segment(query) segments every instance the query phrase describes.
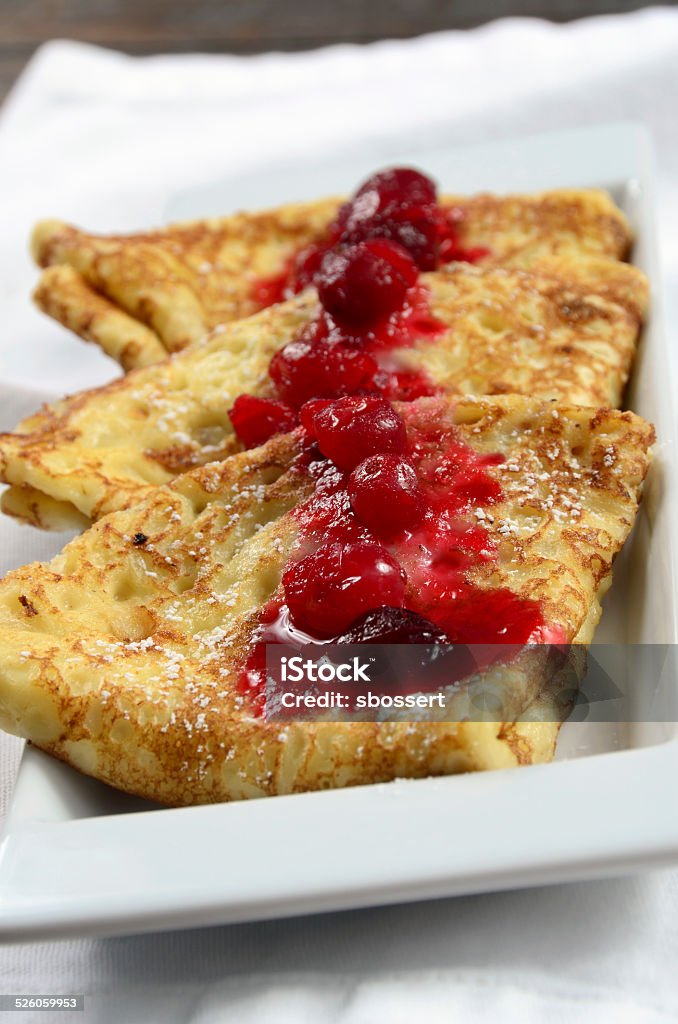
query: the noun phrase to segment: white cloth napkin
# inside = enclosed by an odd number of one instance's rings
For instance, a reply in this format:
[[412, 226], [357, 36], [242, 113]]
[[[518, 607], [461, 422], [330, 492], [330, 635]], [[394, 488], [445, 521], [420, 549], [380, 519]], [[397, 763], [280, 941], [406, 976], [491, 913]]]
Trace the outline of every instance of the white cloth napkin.
[[[28, 231], [37, 217], [50, 214], [103, 230], [133, 229], [161, 221], [166, 203], [176, 190], [283, 159], [299, 159], [362, 145], [383, 161], [404, 148], [476, 141], [619, 119], [642, 119], [653, 132], [659, 163], [660, 231], [672, 328], [678, 327], [678, 132], [678, 11], [657, 9], [623, 17], [588, 20], [561, 28], [527, 20], [504, 21], [470, 33], [452, 33], [362, 48], [343, 47], [304, 55], [233, 58], [197, 56], [134, 59], [73, 43], [55, 42], [39, 51], [3, 111], [0, 126], [0, 298], [4, 329], [0, 338], [0, 427], [12, 426], [19, 412], [34, 407], [36, 392], [46, 396], [110, 378], [111, 364], [30, 309], [26, 296], [36, 276], [25, 250]], [[26, 945], [0, 948], [0, 992], [86, 992], [86, 1021], [218, 1024], [460, 1022], [590, 1021], [594, 1024], [657, 1024], [678, 1019], [678, 872], [664, 872], [631, 880], [589, 883], [277, 922], [135, 938]], [[4, 523], [0, 534], [2, 568], [52, 553], [60, 541]], [[0, 815], [5, 811], [20, 745], [0, 738]]]

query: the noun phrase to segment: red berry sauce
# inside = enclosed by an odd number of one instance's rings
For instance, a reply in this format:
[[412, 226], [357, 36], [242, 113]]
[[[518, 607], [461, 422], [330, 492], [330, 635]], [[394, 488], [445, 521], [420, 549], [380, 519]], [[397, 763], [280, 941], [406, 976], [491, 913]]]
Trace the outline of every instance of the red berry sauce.
[[378, 363], [363, 346], [348, 344], [338, 337], [328, 334], [324, 329], [324, 325], [321, 321], [302, 331], [299, 337], [280, 349], [272, 358], [269, 368], [269, 376], [279, 396], [297, 410], [307, 402], [315, 398], [332, 398], [364, 392], [376, 391], [375, 381], [379, 371]]
[[260, 421], [252, 404], [242, 413], [237, 401], [234, 407], [233, 428], [245, 446], [260, 443], [291, 425], [287, 409], [297, 410], [314, 398], [334, 399], [352, 395], [378, 395], [390, 400], [409, 401], [438, 391], [424, 372], [404, 369], [394, 350], [437, 338], [446, 328], [431, 314], [428, 289], [418, 281], [418, 271], [434, 269], [444, 260], [478, 260], [488, 255], [488, 249], [462, 247], [458, 235], [464, 211], [438, 207], [435, 184], [420, 172], [407, 168], [396, 168], [373, 175], [341, 209], [325, 240], [306, 247], [290, 259], [282, 274], [257, 284], [259, 300], [264, 304], [289, 297], [313, 283], [323, 308], [320, 315], [272, 357], [268, 373], [273, 394], [268, 406], [259, 405]]
[[432, 272], [444, 264], [456, 261], [476, 263], [492, 254], [487, 247], [463, 245], [461, 235], [465, 214], [460, 207], [443, 207], [439, 205], [435, 183], [425, 175], [411, 168], [392, 168], [372, 175], [340, 209], [335, 222], [331, 224], [324, 238], [305, 247], [290, 257], [278, 274], [255, 281], [252, 287], [252, 297], [260, 308], [288, 299], [314, 283], [325, 254], [337, 246], [362, 243], [378, 239], [396, 243], [407, 251], [420, 270]]
[[409, 287], [417, 282], [418, 268], [406, 250], [394, 242], [379, 240], [369, 240], [353, 245], [343, 246], [327, 251], [316, 275], [315, 281], [321, 303], [329, 315], [341, 326], [350, 329], [367, 329], [402, 308]]
[[425, 374], [403, 370], [393, 351], [439, 335], [444, 328], [430, 313], [428, 290], [418, 282], [418, 271], [433, 269], [442, 261], [483, 259], [489, 250], [463, 248], [458, 238], [462, 212], [438, 207], [434, 184], [420, 172], [401, 167], [372, 176], [340, 211], [326, 241], [301, 251], [277, 280], [268, 282], [269, 294], [283, 299], [314, 283], [323, 307], [321, 314], [272, 357], [268, 373], [276, 398], [238, 397], [230, 414], [235, 431], [247, 447], [301, 421], [308, 444], [302, 471], [313, 473], [315, 493], [294, 510], [300, 534], [294, 556], [284, 569], [280, 594], [263, 609], [254, 642], [241, 675], [240, 689], [260, 712], [264, 708], [266, 643], [351, 642], [439, 642], [522, 645], [531, 642], [564, 642], [562, 630], [547, 627], [538, 601], [518, 597], [506, 588], [482, 590], [470, 578], [471, 570], [496, 559], [496, 547], [484, 524], [487, 509], [501, 500], [503, 492], [491, 468], [504, 460], [501, 455], [481, 455], [464, 443], [454, 429], [431, 423], [425, 429], [391, 405], [392, 400], [408, 401], [437, 391]]
[[256, 447], [275, 434], [292, 430], [296, 424], [296, 414], [291, 408], [280, 401], [244, 394], [238, 397], [229, 411], [229, 415], [236, 433], [246, 448]]
[[[408, 400], [437, 393], [437, 389], [424, 373], [403, 369], [394, 356], [395, 349], [413, 346], [419, 339], [434, 340], [445, 328], [430, 312], [428, 290], [418, 283], [418, 268], [407, 251], [391, 241], [371, 240], [326, 252], [316, 275], [319, 296], [325, 307], [315, 320], [305, 325], [294, 339], [275, 353], [269, 364], [269, 378], [276, 398], [264, 401], [256, 408], [250, 401], [245, 415], [239, 416], [242, 396], [234, 404], [231, 420], [235, 433], [246, 447], [263, 442], [275, 434], [294, 425], [287, 414], [290, 409], [297, 411], [313, 398], [335, 399], [352, 395], [377, 395], [393, 400]], [[256, 423], [257, 408], [262, 420]], [[279, 415], [274, 414], [273, 405], [279, 409]]]
[[425, 498], [415, 470], [411, 462], [402, 456], [380, 453], [368, 457], [359, 463], [350, 475], [348, 486], [352, 509], [356, 516], [371, 529], [383, 534], [396, 533], [400, 530], [416, 525], [424, 514]]
[[343, 471], [349, 472], [368, 456], [378, 453], [396, 454], [404, 452], [407, 445], [407, 434], [404, 422], [389, 402], [378, 396], [349, 397], [311, 407], [306, 418], [309, 431], [317, 443], [321, 453]]
[[315, 275], [320, 267], [323, 257], [333, 243], [331, 236], [329, 240], [310, 244], [288, 258], [280, 272], [271, 276], [255, 280], [251, 294], [258, 307], [262, 309], [274, 304], [291, 298], [313, 284]]
[[[492, 468], [505, 460], [500, 454], [481, 454], [466, 444], [452, 426], [416, 424], [403, 405], [398, 411], [383, 399], [354, 397], [335, 402], [314, 402], [303, 411], [307, 450], [302, 472], [310, 472], [316, 481], [313, 494], [293, 510], [299, 533], [295, 552], [283, 572], [281, 591], [263, 610], [251, 650], [240, 679], [239, 691], [250, 696], [254, 710], [264, 708], [266, 643], [288, 643], [301, 647], [307, 642], [446, 642], [487, 645], [567, 642], [562, 628], [547, 626], [539, 601], [517, 596], [509, 588], [483, 589], [471, 580], [471, 570], [496, 561], [498, 548], [484, 524], [503, 494]], [[361, 429], [351, 430], [350, 409]]]
[[283, 574], [283, 587], [291, 621], [299, 628], [316, 637], [331, 638], [344, 631], [358, 618], [377, 607], [402, 607], [405, 600], [406, 577], [400, 565], [385, 547], [377, 541], [356, 539], [348, 541], [328, 540], [313, 552], [292, 563]]

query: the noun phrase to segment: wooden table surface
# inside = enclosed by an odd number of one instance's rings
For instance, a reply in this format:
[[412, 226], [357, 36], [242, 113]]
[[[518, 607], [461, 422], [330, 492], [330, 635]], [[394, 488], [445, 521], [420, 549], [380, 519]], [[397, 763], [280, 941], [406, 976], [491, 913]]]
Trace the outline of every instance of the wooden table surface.
[[73, 38], [137, 54], [199, 51], [233, 53], [254, 53], [274, 49], [293, 50], [310, 48], [337, 42], [367, 42], [384, 37], [405, 38], [432, 31], [473, 27], [501, 16], [517, 15], [542, 17], [561, 22], [593, 14], [619, 13], [650, 5], [652, 1], [627, 0], [0, 0], [0, 99], [5, 95], [35, 49], [45, 40], [56, 37]]

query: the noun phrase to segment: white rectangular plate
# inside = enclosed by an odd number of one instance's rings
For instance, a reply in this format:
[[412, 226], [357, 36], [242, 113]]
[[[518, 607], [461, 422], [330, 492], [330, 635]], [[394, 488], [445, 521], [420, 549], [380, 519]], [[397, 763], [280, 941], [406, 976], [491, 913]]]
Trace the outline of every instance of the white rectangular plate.
[[[670, 725], [612, 727], [577, 722], [564, 727], [556, 763], [508, 771], [380, 785], [208, 807], [164, 810], [122, 796], [31, 749], [25, 753], [0, 854], [0, 935], [12, 939], [68, 934], [106, 934], [223, 923], [607, 875], [678, 860], [678, 738]], [[370, 171], [383, 163], [414, 162], [434, 175], [446, 191], [531, 191], [561, 186], [609, 188], [638, 232], [633, 258], [657, 287], [659, 278], [654, 234], [651, 153], [642, 128], [621, 124], [468, 148], [400, 153], [383, 145], [327, 163], [275, 167], [244, 178], [224, 180], [175, 197], [167, 207], [172, 218], [197, 216], [351, 190]], [[656, 423], [660, 443], [637, 528], [620, 561], [597, 639], [609, 643], [676, 643], [676, 543], [671, 527], [677, 516], [673, 422], [659, 299], [655, 293], [651, 320], [645, 331], [629, 398], [629, 406]], [[676, 687], [675, 663], [671, 657], [664, 685]], [[11, 544], [11, 527], [1, 533]]]

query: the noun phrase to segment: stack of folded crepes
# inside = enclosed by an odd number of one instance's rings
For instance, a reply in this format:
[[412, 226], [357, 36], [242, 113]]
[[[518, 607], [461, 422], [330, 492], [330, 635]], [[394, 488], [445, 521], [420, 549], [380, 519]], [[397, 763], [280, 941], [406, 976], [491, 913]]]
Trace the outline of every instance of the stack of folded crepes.
[[[109, 384], [47, 405], [0, 438], [2, 510], [40, 528], [84, 528], [55, 560], [12, 571], [0, 585], [0, 724], [83, 771], [122, 789], [174, 805], [214, 801], [545, 761], [552, 757], [562, 714], [539, 676], [516, 661], [484, 670], [500, 677], [510, 696], [507, 721], [271, 721], [261, 709], [261, 646], [281, 638], [270, 623], [288, 623], [288, 637], [357, 642], [416, 642], [430, 636], [453, 642], [584, 645], [591, 641], [615, 557], [632, 529], [654, 437], [652, 427], [631, 412], [618, 412], [648, 302], [647, 280], [626, 259], [632, 242], [628, 224], [607, 195], [596, 191], [558, 191], [531, 196], [442, 197], [436, 204], [436, 259], [429, 259], [420, 207], [398, 222], [395, 240], [416, 264], [400, 307], [381, 324], [356, 325], [363, 282], [350, 259], [381, 267], [393, 237], [376, 216], [371, 234], [355, 223], [365, 186], [350, 203], [330, 199], [122, 237], [96, 237], [54, 220], [37, 225], [32, 246], [43, 271], [35, 296], [42, 309], [119, 361], [127, 373]], [[237, 409], [260, 418], [249, 434]], [[271, 438], [252, 448], [264, 420]], [[412, 268], [390, 263], [396, 283]]]

